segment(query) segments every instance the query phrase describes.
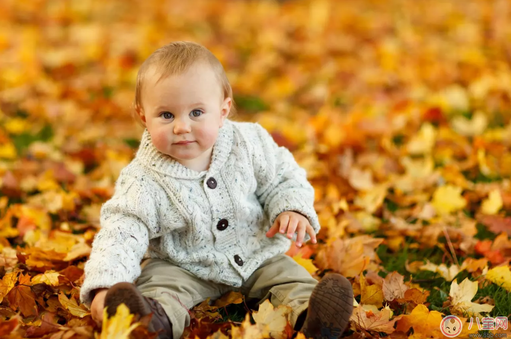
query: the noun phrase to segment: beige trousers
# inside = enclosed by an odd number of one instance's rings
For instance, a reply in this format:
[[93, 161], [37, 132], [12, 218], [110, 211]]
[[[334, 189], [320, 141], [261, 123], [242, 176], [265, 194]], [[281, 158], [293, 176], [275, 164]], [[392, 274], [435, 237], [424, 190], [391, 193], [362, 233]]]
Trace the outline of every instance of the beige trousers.
[[173, 338], [180, 338], [184, 330], [190, 323], [189, 309], [205, 300], [209, 297], [213, 301], [231, 290], [240, 292], [245, 296], [247, 301], [259, 299], [258, 305], [268, 298], [275, 308], [280, 305], [286, 305], [292, 307], [291, 320], [291, 325], [294, 326], [300, 313], [307, 309], [309, 298], [317, 282], [304, 268], [287, 255], [281, 254], [264, 262], [241, 287], [237, 288], [200, 279], [189, 272], [164, 260], [156, 259], [149, 259], [143, 262], [141, 275], [136, 282], [137, 287], [144, 296], [156, 299], [163, 307], [173, 326]]

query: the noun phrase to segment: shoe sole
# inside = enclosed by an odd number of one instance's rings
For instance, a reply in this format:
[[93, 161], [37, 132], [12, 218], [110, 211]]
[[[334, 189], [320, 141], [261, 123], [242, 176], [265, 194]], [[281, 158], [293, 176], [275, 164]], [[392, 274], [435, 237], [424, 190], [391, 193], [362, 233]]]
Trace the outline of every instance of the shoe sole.
[[353, 292], [351, 284], [346, 278], [339, 274], [334, 273], [330, 273], [323, 278], [314, 289], [311, 295], [306, 318], [303, 325], [301, 332], [303, 332], [307, 338], [322, 339], [336, 339], [340, 337], [347, 327], [353, 311]]
[[[114, 285], [109, 289], [105, 297], [105, 302], [104, 306], [107, 307], [107, 313], [108, 317], [112, 317], [116, 312], [118, 306], [123, 303], [127, 306], [131, 314], [137, 314], [142, 317], [153, 312], [142, 295], [132, 283], [121, 282]], [[148, 329], [150, 332], [154, 332], [153, 326], [149, 323]]]

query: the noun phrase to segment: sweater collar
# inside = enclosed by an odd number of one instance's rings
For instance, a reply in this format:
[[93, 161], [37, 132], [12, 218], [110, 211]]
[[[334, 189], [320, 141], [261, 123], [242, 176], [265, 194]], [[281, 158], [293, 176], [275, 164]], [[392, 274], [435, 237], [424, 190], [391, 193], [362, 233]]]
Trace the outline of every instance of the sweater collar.
[[213, 147], [211, 161], [209, 169], [204, 171], [199, 172], [188, 168], [169, 156], [158, 151], [154, 146], [152, 142], [151, 137], [147, 129], [144, 131], [139, 148], [136, 154], [136, 158], [141, 164], [150, 169], [179, 179], [196, 179], [219, 172], [222, 167], [225, 163], [231, 151], [233, 142], [233, 131], [232, 122], [226, 119], [223, 126], [219, 129], [219, 133], [216, 141]]

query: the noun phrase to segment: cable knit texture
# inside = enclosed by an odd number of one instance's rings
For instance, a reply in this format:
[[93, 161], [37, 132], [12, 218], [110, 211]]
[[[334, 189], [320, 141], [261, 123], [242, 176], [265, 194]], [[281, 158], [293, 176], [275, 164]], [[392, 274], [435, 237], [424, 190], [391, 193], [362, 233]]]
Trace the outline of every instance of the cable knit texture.
[[147, 130], [143, 134], [140, 146], [133, 161], [123, 169], [117, 181], [113, 197], [102, 206], [100, 222], [102, 227], [94, 239], [91, 255], [85, 266], [85, 278], [81, 291], [81, 301], [89, 307], [92, 300], [91, 291], [98, 288], [107, 288], [119, 282], [134, 282], [141, 272], [140, 263], [144, 257], [165, 259], [203, 279], [238, 287], [266, 260], [288, 250], [291, 240], [280, 234], [268, 239], [265, 235], [279, 214], [285, 211], [296, 211], [307, 217], [316, 232], [321, 228], [313, 206], [314, 190], [306, 178], [306, 171], [298, 166], [289, 150], [276, 144], [269, 133], [258, 123], [226, 121], [219, 134], [213, 149], [211, 162], [208, 170], [199, 172], [188, 168], [156, 149]]

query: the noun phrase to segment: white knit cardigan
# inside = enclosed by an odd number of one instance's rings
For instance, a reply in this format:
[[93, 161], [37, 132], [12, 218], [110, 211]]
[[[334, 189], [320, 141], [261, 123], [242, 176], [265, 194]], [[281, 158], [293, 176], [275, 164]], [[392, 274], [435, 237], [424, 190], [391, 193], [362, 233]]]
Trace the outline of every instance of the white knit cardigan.
[[279, 214], [285, 211], [296, 211], [306, 216], [317, 233], [320, 227], [314, 207], [314, 189], [307, 180], [305, 170], [298, 166], [289, 150], [276, 144], [269, 133], [259, 124], [226, 120], [219, 134], [213, 149], [209, 170], [200, 172], [187, 168], [155, 148], [147, 131], [143, 134], [140, 146], [133, 161], [123, 169], [117, 181], [113, 197], [102, 206], [100, 220], [101, 228], [94, 240], [90, 258], [85, 266], [85, 279], [81, 288], [81, 301], [89, 307], [92, 300], [91, 291], [98, 288], [107, 288], [119, 282], [134, 282], [141, 272], [140, 262], [144, 257], [164, 259], [191, 272], [199, 278], [238, 287], [266, 260], [289, 249], [290, 240], [280, 233], [269, 239], [265, 234]]

